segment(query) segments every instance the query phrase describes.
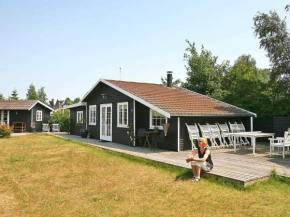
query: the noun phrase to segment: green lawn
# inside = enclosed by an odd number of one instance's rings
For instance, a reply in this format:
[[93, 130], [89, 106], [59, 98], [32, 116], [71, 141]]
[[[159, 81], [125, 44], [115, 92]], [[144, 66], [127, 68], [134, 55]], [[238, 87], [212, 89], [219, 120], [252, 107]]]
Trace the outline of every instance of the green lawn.
[[188, 173], [182, 171], [172, 170], [157, 166], [151, 166], [147, 161], [108, 152], [79, 143], [65, 140], [48, 135], [38, 134], [30, 135], [5, 139], [0, 139], [0, 216], [112, 216], [290, 216], [290, 187], [289, 182], [282, 182], [272, 179], [265, 182], [261, 182], [243, 190], [239, 190], [230, 186], [218, 183], [211, 179], [203, 179], [198, 183], [189, 182]]

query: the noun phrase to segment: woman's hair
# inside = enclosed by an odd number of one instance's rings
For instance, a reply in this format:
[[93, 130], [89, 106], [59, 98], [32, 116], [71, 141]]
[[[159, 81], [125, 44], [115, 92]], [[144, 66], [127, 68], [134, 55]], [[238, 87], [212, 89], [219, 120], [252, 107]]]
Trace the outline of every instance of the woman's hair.
[[208, 145], [208, 142], [206, 138], [201, 137], [200, 139], [199, 137], [199, 141], [203, 141], [202, 142], [204, 146], [205, 149]]

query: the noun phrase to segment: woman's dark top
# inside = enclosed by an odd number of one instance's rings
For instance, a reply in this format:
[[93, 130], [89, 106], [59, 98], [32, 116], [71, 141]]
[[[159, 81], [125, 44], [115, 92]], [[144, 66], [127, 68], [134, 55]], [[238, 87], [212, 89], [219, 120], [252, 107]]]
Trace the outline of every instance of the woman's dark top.
[[[208, 165], [208, 168], [209, 166], [211, 170], [213, 167], [213, 163], [211, 157], [211, 153], [210, 153], [207, 159], [206, 160], [206, 161]], [[198, 148], [198, 154], [199, 158], [203, 158], [207, 150], [207, 148], [205, 148], [203, 153], [201, 153], [199, 146]]]

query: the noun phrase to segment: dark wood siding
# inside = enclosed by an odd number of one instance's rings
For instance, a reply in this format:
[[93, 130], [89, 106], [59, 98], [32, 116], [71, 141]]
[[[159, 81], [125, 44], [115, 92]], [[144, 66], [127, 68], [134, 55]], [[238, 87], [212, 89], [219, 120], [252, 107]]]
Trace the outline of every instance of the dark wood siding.
[[[136, 130], [136, 136], [138, 135], [138, 131], [139, 129], [143, 129], [148, 130], [150, 126], [150, 109], [146, 106], [136, 101], [135, 100], [136, 116], [136, 122], [135, 126]], [[136, 142], [137, 147], [138, 146], [143, 146], [143, 144], [139, 144], [138, 139]]]
[[[97, 105], [97, 116], [96, 125], [88, 125], [88, 130], [91, 134], [91, 138], [100, 139], [100, 104], [112, 104], [112, 142], [121, 143], [119, 144], [131, 145], [130, 139], [127, 133], [128, 128], [117, 127], [117, 103], [128, 102], [128, 121], [129, 125], [133, 125], [133, 114], [134, 116], [133, 107], [133, 99], [127, 96], [103, 83], [99, 83], [99, 85], [86, 97], [87, 105], [87, 120], [89, 117], [89, 105]], [[102, 94], [106, 94], [107, 99], [102, 99]]]
[[[70, 134], [75, 135], [81, 136], [80, 135], [80, 130], [82, 129], [86, 129], [86, 118], [85, 120], [86, 114], [86, 107], [84, 106], [78, 106], [80, 107], [71, 108], [70, 111]], [[82, 124], [77, 124], [77, 111], [83, 111], [83, 114], [84, 120]]]
[[[31, 111], [25, 110], [10, 110], [10, 118], [9, 122], [10, 126], [12, 126], [14, 122], [25, 122], [26, 124], [26, 132], [30, 132], [31, 131], [30, 127], [31, 121]], [[17, 115], [16, 113], [17, 111]]]
[[178, 151], [178, 122], [177, 117], [170, 117], [172, 118], [168, 119], [168, 123], [170, 123], [170, 124], [167, 135], [164, 140], [164, 145], [166, 150], [177, 151]]
[[[51, 110], [42, 105], [38, 103], [30, 110], [10, 110], [10, 118], [9, 122], [12, 127], [14, 121], [15, 122], [25, 122], [26, 124], [26, 132], [30, 132], [32, 131], [30, 125], [31, 125], [31, 121], [35, 121], [36, 125], [36, 127], [35, 131], [38, 132], [42, 132], [42, 124], [44, 123], [48, 123], [49, 117], [50, 119], [50, 114]], [[42, 121], [36, 121], [36, 112], [37, 110], [41, 110], [42, 112]], [[16, 113], [17, 111], [17, 115]]]
[[[32, 111], [32, 121], [35, 121], [36, 125], [36, 132], [42, 132], [42, 124], [44, 123], [48, 123], [49, 117], [50, 119], [50, 112], [52, 111], [42, 105], [38, 103], [31, 109]], [[42, 111], [42, 121], [36, 121], [36, 113], [38, 110]], [[31, 130], [30, 126], [29, 129]]]
[[190, 143], [188, 132], [185, 124], [186, 122], [189, 126], [195, 123], [204, 124], [208, 123], [211, 124], [219, 123], [232, 122], [230, 123], [236, 122], [240, 123], [241, 121], [245, 125], [246, 131], [250, 131], [250, 117], [180, 117], [180, 150], [190, 150], [191, 148], [191, 141]]

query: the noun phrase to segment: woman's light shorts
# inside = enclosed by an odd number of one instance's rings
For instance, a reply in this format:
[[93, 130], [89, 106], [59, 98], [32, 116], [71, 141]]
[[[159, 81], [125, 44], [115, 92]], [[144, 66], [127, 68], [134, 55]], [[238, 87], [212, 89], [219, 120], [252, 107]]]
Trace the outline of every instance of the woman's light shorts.
[[207, 172], [209, 172], [211, 170], [210, 167], [207, 166], [207, 162], [206, 161], [204, 162], [191, 161], [191, 165], [198, 166], [199, 167], [203, 170]]

